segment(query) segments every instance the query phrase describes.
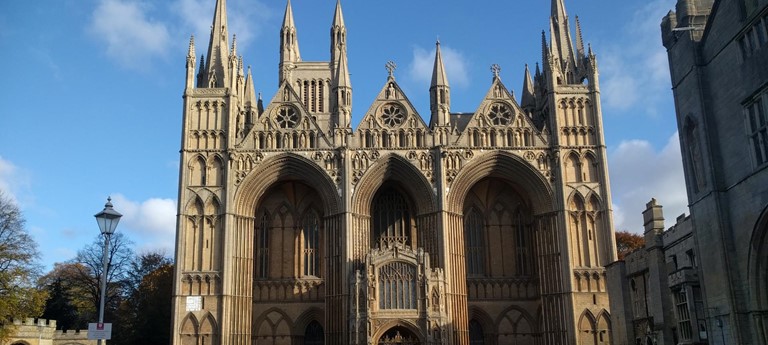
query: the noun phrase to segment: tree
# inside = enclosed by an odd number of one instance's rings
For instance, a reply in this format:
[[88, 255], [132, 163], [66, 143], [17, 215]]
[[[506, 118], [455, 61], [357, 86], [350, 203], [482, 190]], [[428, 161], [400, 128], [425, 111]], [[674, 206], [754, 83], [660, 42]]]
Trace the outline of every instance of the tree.
[[46, 296], [45, 291], [37, 288], [35, 282], [41, 268], [37, 262], [39, 255], [36, 243], [25, 229], [25, 221], [17, 205], [0, 190], [0, 343], [4, 342], [13, 330], [8, 324], [8, 320], [14, 318], [35, 317], [40, 315]]
[[641, 235], [629, 232], [630, 231], [616, 231], [616, 240], [618, 259], [623, 260], [626, 255], [640, 248], [644, 247], [645, 243], [644, 239]]
[[117, 336], [112, 342], [117, 345], [126, 344], [167, 344], [169, 340], [168, 330], [170, 326], [170, 307], [172, 280], [172, 260], [160, 252], [151, 252], [139, 255], [133, 258], [130, 263], [125, 286], [126, 294], [119, 308], [117, 324], [113, 326], [113, 330]]
[[57, 263], [51, 271], [40, 279], [39, 285], [49, 291], [49, 296], [46, 302], [42, 318], [57, 320], [57, 328], [67, 330], [76, 330], [86, 328], [88, 323], [95, 320], [91, 317], [96, 314], [93, 303], [86, 292], [89, 287], [80, 283], [80, 273], [88, 269], [77, 263]]
[[[90, 315], [80, 315], [93, 322], [97, 320], [101, 294], [101, 277], [103, 270], [103, 252], [104, 238], [101, 234], [97, 236], [92, 243], [79, 251], [76, 256], [71, 262], [75, 271], [72, 278], [72, 282], [83, 294], [85, 298], [91, 302], [90, 306], [92, 307]], [[105, 305], [105, 321], [113, 320], [117, 310], [122, 300], [126, 295], [126, 285], [131, 261], [134, 255], [131, 248], [132, 242], [119, 231], [110, 236], [110, 244], [108, 256], [107, 287]]]

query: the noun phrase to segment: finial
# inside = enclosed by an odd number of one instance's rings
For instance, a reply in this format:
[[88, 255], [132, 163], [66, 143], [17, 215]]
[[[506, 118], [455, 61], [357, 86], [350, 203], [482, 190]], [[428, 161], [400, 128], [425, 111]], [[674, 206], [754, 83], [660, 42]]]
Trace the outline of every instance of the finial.
[[111, 202], [111, 196], [108, 196], [107, 203], [105, 205], [105, 209], [108, 208], [113, 208], [113, 206]]
[[385, 64], [385, 68], [389, 71], [388, 72], [390, 78], [394, 78], [394, 72], [397, 67], [397, 66], [394, 62], [390, 60]]
[[501, 67], [497, 64], [492, 64], [491, 67], [491, 71], [493, 72], [494, 78], [499, 78], [499, 74], [501, 70]]

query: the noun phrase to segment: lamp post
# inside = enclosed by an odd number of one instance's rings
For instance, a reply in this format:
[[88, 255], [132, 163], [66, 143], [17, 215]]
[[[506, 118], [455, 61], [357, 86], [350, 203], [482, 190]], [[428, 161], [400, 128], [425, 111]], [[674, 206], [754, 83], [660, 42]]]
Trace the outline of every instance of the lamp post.
[[[103, 324], [104, 322], [104, 315], [107, 279], [108, 263], [108, 257], [110, 238], [115, 231], [119, 221], [122, 216], [121, 214], [114, 210], [111, 201], [111, 197], [108, 197], [108, 200], [103, 210], [95, 215], [101, 234], [105, 236], [103, 252], [103, 261], [101, 281], [101, 288], [99, 312], [99, 318], [98, 323]], [[102, 345], [102, 339], [98, 339], [97, 344]]]

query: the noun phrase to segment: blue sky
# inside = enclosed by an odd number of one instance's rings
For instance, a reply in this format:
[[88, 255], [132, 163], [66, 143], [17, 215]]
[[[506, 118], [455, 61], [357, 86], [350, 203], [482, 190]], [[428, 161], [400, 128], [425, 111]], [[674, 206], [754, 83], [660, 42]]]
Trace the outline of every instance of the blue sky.
[[[101, 210], [107, 196], [111, 195], [116, 209], [125, 215], [118, 229], [134, 240], [138, 251], [161, 249], [172, 255], [174, 238], [185, 58], [190, 35], [195, 35], [198, 53], [206, 50], [215, 0], [43, 0], [0, 2], [0, 65], [4, 66], [0, 91], [0, 188], [17, 201], [25, 215], [29, 231], [39, 243], [45, 266], [68, 260], [99, 232], [92, 215]], [[387, 78], [384, 64], [391, 59], [399, 65], [394, 75], [422, 116], [428, 116], [428, 90], [436, 38], [440, 39], [452, 92], [452, 111], [474, 112], [491, 83], [490, 64], [502, 65], [501, 77], [507, 87], [520, 94], [525, 63], [533, 67], [541, 58], [541, 31], [549, 28], [550, 1], [489, 0], [467, 1], [370, 1], [348, 0], [342, 2], [348, 33], [348, 58], [354, 92], [353, 122], [358, 122]], [[652, 196], [664, 205], [669, 222], [687, 209], [666, 54], [660, 42], [659, 22], [674, 5], [674, 0], [628, 1], [602, 0], [565, 0], [569, 16], [579, 15], [585, 38], [598, 56], [606, 142], [608, 146], [616, 228], [642, 232], [642, 209]], [[237, 35], [238, 51], [253, 70], [257, 90], [270, 100], [276, 89], [279, 31], [285, 4], [284, 0], [228, 0], [230, 32]], [[306, 61], [328, 61], [329, 29], [336, 0], [292, 0], [302, 58]]]

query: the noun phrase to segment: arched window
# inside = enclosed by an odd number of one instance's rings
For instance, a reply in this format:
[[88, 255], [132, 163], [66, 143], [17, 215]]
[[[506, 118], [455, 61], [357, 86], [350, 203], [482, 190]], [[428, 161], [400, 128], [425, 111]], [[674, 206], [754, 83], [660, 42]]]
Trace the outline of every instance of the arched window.
[[307, 327], [305, 331], [304, 338], [304, 345], [320, 345], [324, 344], [324, 332], [322, 326], [316, 321], [312, 321]]
[[470, 345], [484, 345], [484, 336], [483, 329], [480, 323], [476, 320], [472, 319], [469, 324], [469, 329]]
[[269, 272], [269, 231], [270, 221], [267, 212], [264, 212], [257, 227], [256, 232], [257, 243], [256, 268], [256, 277], [261, 278], [268, 278]]
[[303, 276], [319, 276], [318, 264], [319, 260], [319, 226], [317, 217], [314, 212], [309, 212], [304, 218], [302, 224], [303, 254]]
[[467, 276], [480, 276], [485, 275], [485, 238], [484, 234], [485, 230], [485, 223], [483, 215], [474, 207], [465, 215], [464, 223], [466, 250], [466, 266]]
[[408, 205], [402, 194], [392, 187], [388, 187], [379, 193], [374, 200], [372, 211], [373, 247], [377, 242], [381, 247], [391, 243], [398, 243], [407, 245], [411, 245], [411, 220]]
[[379, 270], [379, 309], [416, 309], [417, 302], [416, 283], [417, 274], [415, 266], [402, 262], [393, 262], [382, 266]]

